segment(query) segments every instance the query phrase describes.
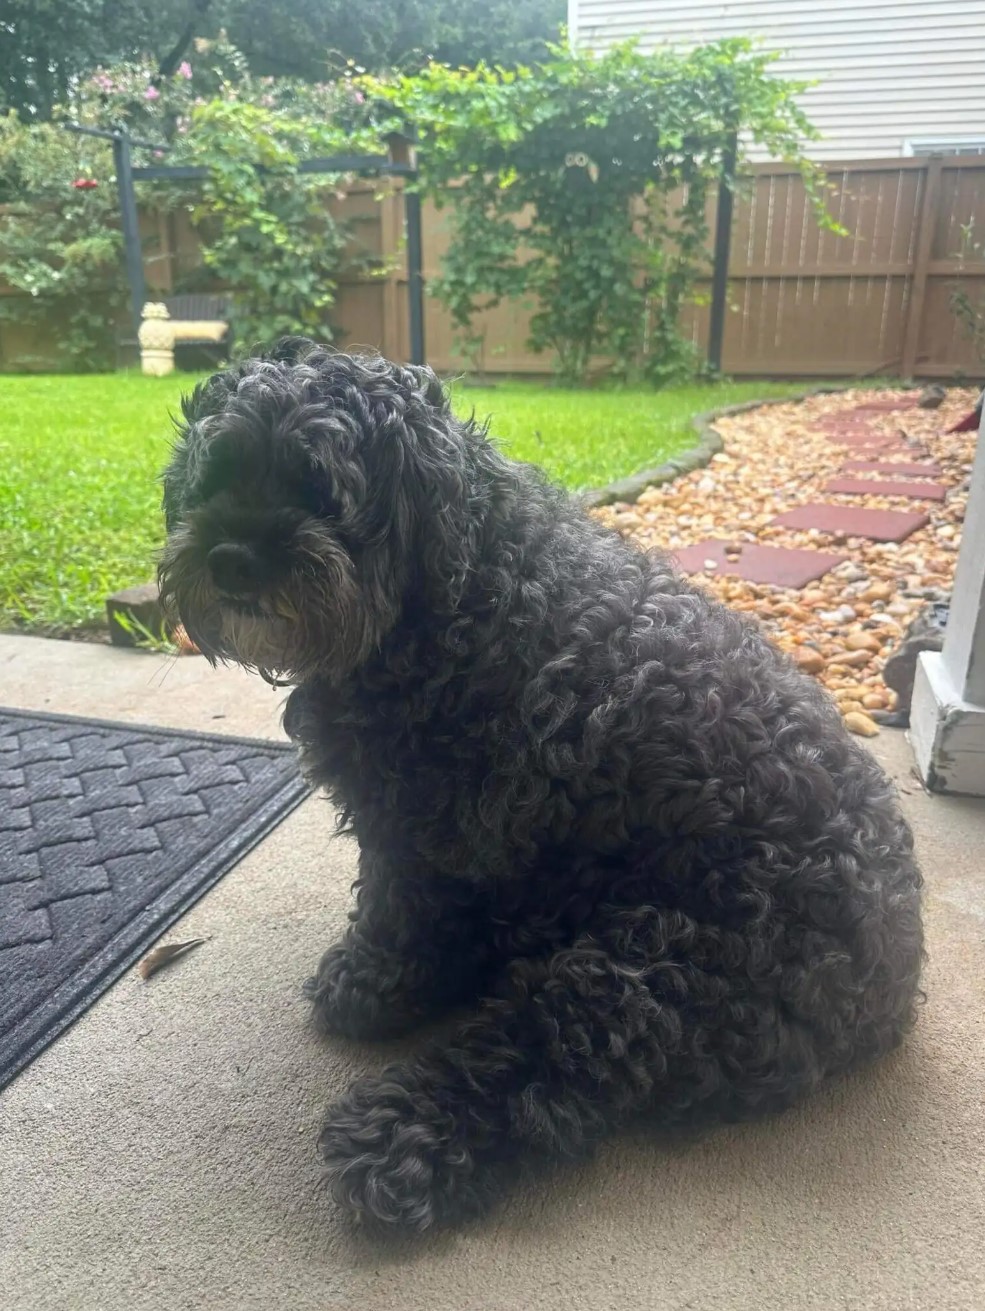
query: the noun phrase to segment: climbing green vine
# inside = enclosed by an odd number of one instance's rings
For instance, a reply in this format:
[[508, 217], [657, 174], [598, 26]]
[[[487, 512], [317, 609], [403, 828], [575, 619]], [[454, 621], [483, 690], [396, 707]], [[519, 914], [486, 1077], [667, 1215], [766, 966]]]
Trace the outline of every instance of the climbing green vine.
[[455, 69], [433, 64], [416, 76], [363, 80], [363, 91], [394, 109], [419, 135], [423, 187], [438, 207], [450, 209], [450, 246], [432, 290], [451, 312], [464, 354], [475, 362], [481, 351], [481, 311], [511, 299], [530, 305], [529, 347], [552, 356], [561, 381], [571, 384], [587, 379], [598, 365], [612, 375], [664, 382], [693, 369], [692, 351], [681, 331], [681, 317], [707, 259], [707, 207], [731, 136], [766, 147], [772, 156], [799, 161], [815, 199], [819, 195], [800, 147], [814, 132], [796, 100], [802, 85], [776, 77], [771, 68], [774, 56], [732, 39], [681, 53], [663, 49], [647, 55], [630, 43], [598, 57], [555, 48], [547, 62], [536, 67]]

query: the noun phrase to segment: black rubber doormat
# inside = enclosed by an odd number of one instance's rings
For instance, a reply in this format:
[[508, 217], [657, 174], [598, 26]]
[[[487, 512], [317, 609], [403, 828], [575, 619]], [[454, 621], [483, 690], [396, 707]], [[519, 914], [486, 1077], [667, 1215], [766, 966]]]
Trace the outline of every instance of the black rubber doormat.
[[0, 709], [0, 1088], [6, 1083], [106, 990], [186, 910], [307, 795], [290, 745]]

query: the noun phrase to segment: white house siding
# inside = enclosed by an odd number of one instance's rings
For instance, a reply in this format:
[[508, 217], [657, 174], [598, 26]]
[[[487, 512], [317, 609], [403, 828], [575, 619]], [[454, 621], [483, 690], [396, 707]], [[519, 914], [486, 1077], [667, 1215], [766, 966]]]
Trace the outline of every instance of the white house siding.
[[819, 83], [803, 94], [803, 107], [823, 136], [808, 152], [817, 159], [840, 160], [913, 154], [911, 143], [930, 143], [985, 151], [985, 0], [569, 0], [569, 26], [573, 42], [581, 49], [599, 50], [636, 36], [647, 50], [665, 44], [680, 46], [745, 35], [782, 54], [777, 70], [787, 76]]

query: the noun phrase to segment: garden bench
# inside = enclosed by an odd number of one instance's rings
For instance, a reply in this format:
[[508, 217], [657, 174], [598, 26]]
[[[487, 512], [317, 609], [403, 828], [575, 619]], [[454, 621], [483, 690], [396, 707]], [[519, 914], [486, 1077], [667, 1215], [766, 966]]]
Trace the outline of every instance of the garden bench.
[[171, 297], [162, 302], [152, 302], [145, 305], [139, 336], [142, 372], [161, 376], [174, 370], [174, 350], [176, 346], [198, 346], [215, 352], [217, 362], [228, 355], [232, 337], [231, 326], [232, 302], [229, 296], [222, 294], [189, 294]]

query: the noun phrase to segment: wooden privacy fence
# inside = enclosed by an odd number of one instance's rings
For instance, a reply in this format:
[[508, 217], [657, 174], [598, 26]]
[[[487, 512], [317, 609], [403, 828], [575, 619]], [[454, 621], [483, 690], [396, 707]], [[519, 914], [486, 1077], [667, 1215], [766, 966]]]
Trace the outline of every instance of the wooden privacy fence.
[[[928, 377], [979, 376], [984, 369], [949, 306], [958, 277], [976, 303], [985, 293], [985, 251], [962, 263], [962, 228], [969, 226], [985, 243], [985, 157], [889, 158], [826, 166], [830, 211], [848, 235], [839, 236], [818, 227], [797, 170], [782, 164], [756, 165], [735, 204], [729, 271], [729, 307], [725, 323], [723, 368], [734, 375], [835, 376], [881, 373]], [[395, 357], [407, 358], [406, 277], [400, 251], [402, 220], [399, 194], [377, 201], [378, 191], [364, 185], [351, 189], [339, 212], [354, 222], [358, 240], [383, 260], [387, 275], [343, 283], [336, 316], [346, 342], [374, 346]], [[488, 373], [548, 373], [552, 361], [527, 350], [529, 309], [511, 302], [479, 316], [484, 340], [479, 364]], [[428, 360], [443, 373], [463, 368], [449, 317], [432, 297], [425, 298], [425, 341]], [[426, 281], [438, 274], [448, 239], [448, 213], [425, 203], [423, 214], [423, 267]], [[708, 307], [701, 303], [688, 311], [684, 327], [703, 353], [707, 345]], [[711, 277], [710, 235], [708, 269], [699, 283], [700, 300], [707, 300]], [[710, 234], [714, 232], [714, 200], [708, 215]]]
[[[890, 158], [826, 166], [830, 210], [847, 234], [840, 237], [817, 227], [797, 171], [782, 164], [756, 165], [735, 206], [729, 272], [729, 308], [725, 322], [723, 368], [734, 375], [841, 376], [879, 373], [929, 377], [980, 376], [984, 370], [948, 303], [958, 279], [976, 304], [985, 293], [985, 252], [962, 261], [962, 230], [971, 227], [976, 240], [985, 242], [985, 157]], [[386, 186], [360, 181], [329, 204], [353, 228], [353, 244], [379, 260], [380, 274], [344, 279], [333, 316], [343, 343], [376, 348], [395, 358], [409, 358], [401, 182], [392, 179]], [[180, 286], [198, 262], [197, 242], [184, 214], [142, 215], [148, 294], [165, 294]], [[508, 303], [479, 316], [484, 338], [479, 365], [490, 373], [543, 374], [551, 370], [550, 357], [533, 355], [525, 346], [530, 309]], [[449, 317], [432, 297], [425, 298], [425, 341], [428, 360], [442, 373], [463, 368]], [[423, 267], [426, 282], [438, 272], [447, 242], [448, 210], [437, 211], [427, 202], [423, 208]], [[703, 352], [707, 344], [708, 307], [700, 303], [687, 312], [684, 328]], [[0, 359], [10, 359], [16, 333], [7, 325], [0, 343]], [[704, 300], [710, 290], [710, 266], [698, 286]], [[714, 232], [714, 201], [708, 231]]]
[[[754, 167], [747, 194], [737, 200], [733, 225], [723, 367], [734, 374], [847, 376], [868, 372], [930, 377], [978, 376], [984, 367], [951, 310], [950, 299], [959, 279], [975, 303], [985, 294], [985, 251], [962, 261], [963, 229], [970, 225], [978, 241], [985, 241], [985, 159], [979, 156], [939, 157], [864, 161], [826, 166], [830, 211], [847, 234], [840, 237], [818, 228], [797, 172], [777, 163]], [[690, 319], [694, 340], [703, 345], [707, 330], [707, 310], [696, 310]]]
[[[755, 165], [734, 207], [722, 368], [730, 374], [805, 377], [880, 373], [933, 378], [982, 375], [983, 365], [950, 308], [950, 297], [959, 280], [976, 304], [985, 296], [985, 250], [962, 260], [963, 230], [970, 226], [976, 240], [985, 243], [985, 157], [890, 158], [826, 166], [829, 211], [848, 235], [838, 236], [818, 226], [797, 170], [782, 164]], [[345, 205], [358, 207], [360, 230], [393, 269], [382, 282], [363, 281], [342, 286], [337, 319], [347, 340], [406, 357], [405, 276], [398, 254], [401, 235], [399, 197], [387, 198], [380, 207], [366, 191], [350, 194]], [[524, 374], [550, 371], [550, 358], [531, 354], [525, 346], [530, 310], [511, 302], [479, 316], [484, 341], [479, 362], [485, 371]], [[432, 297], [425, 301], [425, 339], [429, 361], [442, 372], [462, 368], [449, 318]], [[437, 274], [447, 242], [448, 212], [423, 206], [423, 260], [425, 281]], [[707, 345], [709, 306], [700, 303], [688, 311], [683, 326], [703, 354]], [[711, 283], [710, 235], [708, 267], [699, 284], [699, 301], [707, 301]], [[709, 235], [715, 231], [714, 200], [708, 214]]]

